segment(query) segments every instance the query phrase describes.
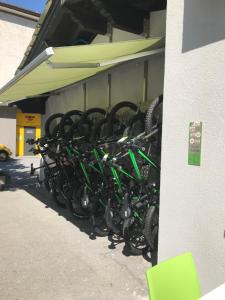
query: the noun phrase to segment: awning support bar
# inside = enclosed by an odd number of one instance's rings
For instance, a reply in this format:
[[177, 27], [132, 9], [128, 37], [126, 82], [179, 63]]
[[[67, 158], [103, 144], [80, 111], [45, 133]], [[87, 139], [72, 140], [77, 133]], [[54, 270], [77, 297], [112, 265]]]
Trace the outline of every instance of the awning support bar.
[[104, 61], [97, 63], [93, 63], [89, 62], [85, 63], [53, 63], [49, 60], [48, 59], [47, 63], [52, 69], [60, 69], [87, 68], [91, 68], [102, 67], [115, 64], [129, 61], [137, 59], [142, 58], [153, 55], [161, 53], [162, 53], [166, 50], [163, 48], [158, 49], [149, 51], [142, 52], [130, 55], [124, 56], [110, 60]]

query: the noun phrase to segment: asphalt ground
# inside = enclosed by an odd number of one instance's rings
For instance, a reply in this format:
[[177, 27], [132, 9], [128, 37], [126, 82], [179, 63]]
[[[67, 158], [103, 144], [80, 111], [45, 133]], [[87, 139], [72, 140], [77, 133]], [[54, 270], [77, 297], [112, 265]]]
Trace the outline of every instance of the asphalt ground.
[[131, 256], [124, 250], [124, 243], [115, 239], [111, 236], [103, 238], [93, 236], [90, 224], [85, 220], [73, 220], [65, 209], [59, 208], [49, 197], [45, 190], [35, 186], [35, 179], [30, 177], [30, 163], [34, 162], [35, 167], [39, 165], [39, 159], [33, 157], [12, 159], [5, 163], [0, 163], [0, 168], [6, 171], [11, 178], [6, 190], [0, 193], [0, 300], [43, 300], [52, 299], [56, 300], [89, 299], [121, 299], [148, 299], [148, 293], [145, 275], [145, 270], [152, 265], [144, 256]]

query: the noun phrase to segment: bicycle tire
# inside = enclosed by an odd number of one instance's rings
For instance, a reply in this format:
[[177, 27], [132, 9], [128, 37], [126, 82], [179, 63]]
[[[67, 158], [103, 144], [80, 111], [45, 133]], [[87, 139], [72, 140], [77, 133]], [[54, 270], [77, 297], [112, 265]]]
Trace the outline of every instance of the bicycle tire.
[[[86, 137], [85, 138], [87, 142], [88, 142], [91, 136], [92, 129], [93, 125], [93, 122], [87, 118], [83, 120], [78, 123], [77, 127], [79, 135], [80, 136]], [[88, 126], [86, 127], [88, 128], [84, 128], [84, 125]]]
[[139, 248], [135, 246], [134, 245], [130, 237], [131, 232], [131, 226], [132, 226], [131, 222], [131, 218], [129, 218], [124, 220], [123, 229], [124, 236], [125, 242], [125, 244], [131, 255], [136, 256], [142, 255], [145, 250], [147, 249], [147, 245], [144, 245], [143, 248]]
[[60, 131], [59, 124], [57, 124], [52, 131], [51, 136], [52, 137], [54, 138], [58, 136], [57, 135], [59, 132]]
[[105, 118], [99, 122], [94, 128], [92, 133], [91, 140], [94, 141], [98, 140], [100, 137], [101, 130], [102, 126], [104, 126], [107, 122], [107, 118]]
[[80, 219], [88, 219], [90, 216], [90, 214], [88, 210], [84, 209], [81, 203], [81, 199], [83, 190], [83, 185], [81, 184], [80, 186], [78, 185], [73, 189], [71, 198], [69, 202], [67, 207], [72, 215], [74, 217]]
[[65, 125], [71, 125], [71, 127], [74, 123], [74, 122], [71, 118], [72, 116], [76, 116], [81, 117], [83, 113], [82, 111], [78, 110], [72, 110], [70, 111], [65, 114], [64, 115], [61, 120], [59, 125], [60, 135], [65, 137], [66, 135], [65, 129]]
[[119, 219], [119, 222], [117, 224], [115, 223], [113, 218], [114, 216], [113, 211], [111, 207], [112, 204], [111, 203], [112, 200], [110, 198], [106, 207], [105, 213], [105, 217], [106, 223], [108, 227], [113, 233], [118, 235], [121, 234], [122, 231], [121, 224], [122, 219], [118, 212]]
[[[158, 208], [155, 206], [150, 206], [146, 214], [145, 221], [145, 225], [144, 232], [145, 238], [151, 250], [152, 251], [157, 249], [158, 230], [158, 224], [159, 215]], [[157, 224], [153, 224], [156, 222]]]
[[[139, 113], [133, 116], [129, 122], [128, 126], [127, 127], [124, 132], [124, 136], [132, 137], [136, 136], [145, 130], [145, 114], [146, 113], [140, 112]], [[137, 122], [140, 121], [141, 123], [140, 128], [138, 133], [136, 133], [132, 132], [133, 128], [133, 126], [134, 126], [136, 122]]]
[[90, 128], [94, 125], [93, 123], [89, 118], [91, 114], [93, 114], [98, 113], [102, 115], [106, 115], [106, 111], [104, 109], [96, 107], [95, 107], [87, 110], [82, 116], [79, 123], [78, 124], [78, 130], [82, 136], [83, 134], [83, 125], [89, 123], [90, 127], [88, 128], [92, 131], [91, 132], [89, 135], [89, 136], [92, 140], [93, 128]]
[[116, 113], [121, 109], [124, 108], [130, 108], [132, 110], [137, 112], [138, 111], [138, 107], [135, 103], [127, 101], [123, 101], [121, 102], [116, 104], [111, 110], [110, 115], [109, 113], [108, 126], [108, 136], [112, 136], [113, 134], [113, 125]]
[[69, 140], [74, 138], [76, 135], [76, 137], [80, 136], [78, 129], [78, 127], [79, 121], [76, 121], [70, 128], [68, 132], [67, 137]]
[[145, 124], [145, 130], [147, 134], [151, 132], [153, 128], [154, 124], [154, 113], [157, 107], [162, 103], [163, 99], [163, 95], [162, 95], [153, 100], [153, 101], [149, 107], [149, 108], [146, 115]]
[[52, 135], [50, 131], [50, 126], [53, 121], [58, 118], [61, 118], [65, 115], [62, 113], [57, 113], [52, 115], [46, 120], [44, 128], [45, 130], [45, 135], [48, 137], [52, 137]]
[[114, 116], [121, 108], [129, 108], [134, 111], [138, 111], [138, 107], [135, 103], [128, 101], [123, 101], [121, 102], [120, 102], [115, 105], [114, 106], [111, 110], [110, 115], [110, 116]]
[[109, 232], [109, 229], [106, 222], [104, 218], [104, 215], [99, 215], [99, 216], [95, 214], [91, 217], [91, 221], [94, 231], [97, 236], [104, 237], [108, 236]]
[[98, 113], [104, 115], [106, 115], [106, 110], [102, 109], [103, 108], [93, 107], [95, 108], [91, 108], [85, 111], [82, 117], [86, 118], [90, 116], [91, 114]]

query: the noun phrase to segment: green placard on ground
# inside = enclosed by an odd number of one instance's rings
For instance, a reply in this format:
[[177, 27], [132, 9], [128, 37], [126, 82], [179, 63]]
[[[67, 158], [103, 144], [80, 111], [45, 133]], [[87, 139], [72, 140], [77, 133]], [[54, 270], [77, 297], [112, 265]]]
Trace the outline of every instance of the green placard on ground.
[[202, 122], [190, 122], [189, 125], [189, 140], [188, 159], [188, 164], [191, 165], [200, 166], [201, 162], [201, 150], [202, 132]]

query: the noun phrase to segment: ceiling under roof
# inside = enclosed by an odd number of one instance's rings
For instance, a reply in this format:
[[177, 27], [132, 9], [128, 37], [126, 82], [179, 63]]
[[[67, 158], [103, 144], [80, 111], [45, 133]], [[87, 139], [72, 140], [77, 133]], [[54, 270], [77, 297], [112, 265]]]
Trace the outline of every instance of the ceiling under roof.
[[145, 19], [149, 18], [149, 12], [157, 10], [161, 10], [166, 8], [166, 0], [66, 0], [62, 1], [58, 0], [47, 0], [46, 9], [43, 14], [41, 22], [38, 26], [40, 27], [35, 36], [31, 46], [28, 50], [18, 70], [20, 70], [29, 63], [47, 47], [69, 46], [83, 44], [90, 44], [97, 34], [106, 34], [108, 23], [110, 23], [115, 27], [120, 29], [138, 34], [142, 33], [144, 30], [143, 25]]

